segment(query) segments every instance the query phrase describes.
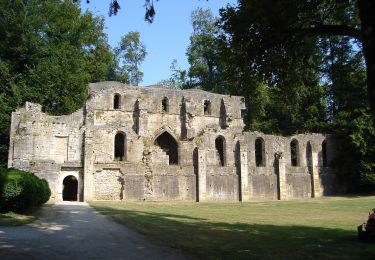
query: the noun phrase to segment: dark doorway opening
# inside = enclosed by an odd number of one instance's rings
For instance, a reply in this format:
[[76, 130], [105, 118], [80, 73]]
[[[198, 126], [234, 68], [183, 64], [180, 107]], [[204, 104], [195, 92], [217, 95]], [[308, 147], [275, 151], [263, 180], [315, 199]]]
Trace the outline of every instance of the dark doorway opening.
[[168, 132], [164, 132], [155, 140], [155, 144], [159, 146], [169, 157], [169, 164], [172, 165], [177, 165], [178, 163], [178, 146], [177, 142]]
[[63, 200], [66, 201], [77, 201], [78, 189], [78, 181], [75, 176], [70, 175], [66, 177], [65, 177], [63, 181]]

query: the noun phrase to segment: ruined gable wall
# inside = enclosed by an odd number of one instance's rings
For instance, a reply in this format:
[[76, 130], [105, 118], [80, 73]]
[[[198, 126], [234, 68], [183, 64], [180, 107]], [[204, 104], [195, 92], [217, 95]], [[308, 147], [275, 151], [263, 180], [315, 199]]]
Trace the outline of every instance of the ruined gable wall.
[[26, 102], [25, 106], [12, 113], [12, 120], [10, 138], [10, 145], [8, 167], [12, 167], [36, 173], [40, 177], [44, 178], [49, 182], [52, 193], [52, 198], [57, 198], [61, 192], [58, 183], [61, 182], [60, 177], [64, 167], [76, 167], [80, 168], [82, 165], [82, 149], [83, 131], [81, 128], [83, 125], [83, 111], [82, 109], [70, 115], [62, 116], [51, 116], [41, 112], [41, 105]]

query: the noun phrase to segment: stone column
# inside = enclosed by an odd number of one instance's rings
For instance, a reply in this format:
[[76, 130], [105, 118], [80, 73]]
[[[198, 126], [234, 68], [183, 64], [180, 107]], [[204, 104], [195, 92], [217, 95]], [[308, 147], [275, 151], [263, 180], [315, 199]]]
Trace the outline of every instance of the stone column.
[[84, 156], [83, 167], [84, 165], [83, 174], [83, 182], [84, 186], [83, 195], [83, 200], [86, 201], [94, 199], [94, 189], [93, 185], [94, 185], [93, 176], [94, 172], [93, 161], [92, 136], [90, 132], [86, 131], [84, 134]]
[[206, 199], [206, 152], [204, 149], [200, 148], [198, 150], [198, 184], [198, 197], [199, 201], [205, 201]]
[[278, 189], [279, 193], [278, 195], [280, 200], [287, 200], [286, 179], [285, 160], [281, 152], [275, 154], [275, 160], [277, 168], [276, 170], [278, 171]]
[[248, 178], [248, 162], [247, 153], [246, 149], [240, 149], [240, 165], [241, 177], [240, 175], [241, 181], [241, 197], [242, 201], [248, 201], [250, 200], [250, 196]]
[[321, 195], [321, 188], [319, 174], [319, 166], [318, 164], [319, 160], [318, 153], [313, 151], [312, 154], [312, 158], [311, 177], [311, 185], [312, 185], [311, 189], [312, 193], [312, 197], [320, 197]]

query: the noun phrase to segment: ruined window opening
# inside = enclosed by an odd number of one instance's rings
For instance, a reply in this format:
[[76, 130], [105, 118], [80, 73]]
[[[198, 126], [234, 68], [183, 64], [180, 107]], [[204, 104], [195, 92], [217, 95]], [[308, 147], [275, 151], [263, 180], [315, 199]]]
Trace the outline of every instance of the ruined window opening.
[[234, 155], [235, 161], [235, 165], [237, 174], [240, 175], [241, 171], [241, 156], [240, 143], [238, 140], [235, 145]]
[[163, 112], [167, 112], [168, 114], [169, 110], [169, 101], [167, 97], [164, 97], [162, 101], [162, 110]]
[[78, 180], [72, 175], [68, 175], [70, 176], [65, 177], [63, 181], [63, 200], [66, 201], [77, 201], [78, 189]]
[[224, 154], [225, 150], [225, 140], [223, 136], [218, 136], [215, 140], [215, 145], [216, 153], [218, 160], [220, 166], [224, 166], [225, 164], [225, 158]]
[[124, 133], [120, 132], [115, 135], [114, 154], [115, 160], [119, 161], [123, 161], [127, 158], [125, 156], [126, 146], [126, 137]]
[[309, 173], [310, 171], [310, 167], [312, 167], [312, 147], [310, 142], [308, 142], [306, 146], [306, 162], [308, 169], [309, 167]]
[[159, 146], [169, 157], [169, 165], [177, 165], [178, 163], [178, 146], [177, 142], [173, 137], [172, 135], [167, 132], [163, 132], [155, 141], [155, 144]]
[[326, 147], [326, 143], [325, 139], [322, 143], [322, 163], [323, 167], [327, 167], [327, 151]]
[[209, 100], [205, 100], [204, 103], [204, 115], [211, 115], [211, 102]]
[[121, 96], [119, 94], [115, 94], [114, 96], [113, 105], [113, 109], [120, 109], [121, 103], [120, 105], [121, 101]]
[[219, 122], [221, 129], [226, 129], [228, 127], [227, 120], [227, 113], [225, 105], [224, 99], [221, 100], [220, 109], [220, 115]]
[[255, 141], [255, 159], [256, 165], [257, 167], [261, 167], [265, 166], [265, 143], [263, 139], [261, 138], [257, 138]]
[[240, 112], [241, 119], [243, 119], [244, 120], [247, 114], [247, 109], [241, 109]]
[[300, 165], [299, 154], [299, 145], [297, 140], [295, 139], [293, 139], [290, 144], [291, 163], [291, 165], [295, 167]]

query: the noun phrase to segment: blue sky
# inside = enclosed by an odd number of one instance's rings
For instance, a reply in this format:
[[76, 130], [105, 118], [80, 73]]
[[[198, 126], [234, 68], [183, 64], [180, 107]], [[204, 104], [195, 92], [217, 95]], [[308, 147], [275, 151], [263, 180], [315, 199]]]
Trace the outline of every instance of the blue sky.
[[145, 8], [144, 7], [144, 0], [119, 0], [121, 8], [117, 16], [108, 17], [109, 0], [91, 0], [89, 5], [83, 0], [81, 0], [81, 7], [83, 11], [88, 9], [95, 14], [104, 16], [106, 25], [105, 31], [108, 35], [109, 44], [113, 47], [117, 45], [123, 35], [125, 35], [130, 31], [136, 31], [140, 32], [141, 40], [146, 46], [148, 54], [140, 69], [144, 72], [144, 77], [140, 85], [149, 85], [154, 84], [163, 79], [169, 78], [170, 74], [170, 66], [173, 59], [177, 59], [179, 66], [184, 69], [188, 68], [188, 63], [185, 53], [189, 44], [189, 40], [192, 30], [190, 15], [197, 7], [210, 8], [216, 17], [220, 8], [230, 4], [235, 4], [237, 0], [164, 0], [154, 1], [154, 6], [156, 11], [156, 15], [153, 23], [149, 24], [144, 21]]

